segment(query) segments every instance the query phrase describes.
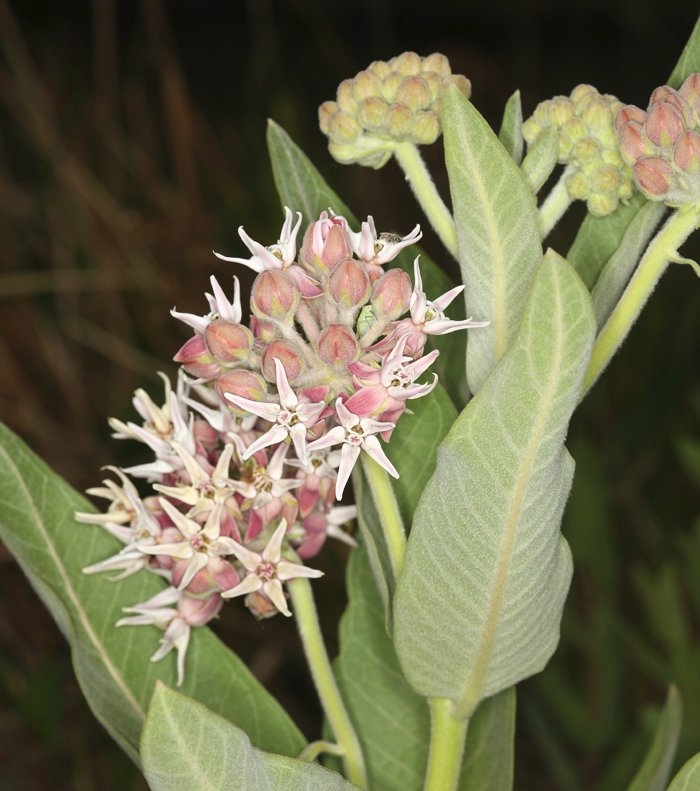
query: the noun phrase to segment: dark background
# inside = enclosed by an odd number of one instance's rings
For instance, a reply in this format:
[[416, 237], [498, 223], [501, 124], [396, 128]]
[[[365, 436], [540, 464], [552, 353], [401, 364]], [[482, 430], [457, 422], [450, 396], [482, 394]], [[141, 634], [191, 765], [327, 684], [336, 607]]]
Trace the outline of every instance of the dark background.
[[[495, 127], [507, 97], [519, 87], [526, 117], [539, 102], [585, 81], [638, 106], [669, 75], [698, 15], [696, 2], [642, 3], [631, 0], [520, 3], [374, 2], [125, 0], [0, 3], [0, 417], [79, 490], [99, 482], [101, 465], [142, 461], [137, 449], [110, 439], [105, 416], [133, 417], [129, 398], [137, 386], [161, 395], [155, 371], [176, 372], [170, 359], [188, 333], [168, 315], [170, 307], [202, 313], [209, 275], [232, 271], [209, 253], [213, 249], [242, 256], [238, 225], [262, 242], [274, 242], [282, 220], [263, 140], [268, 116], [284, 126], [358, 215], [373, 214], [379, 227], [407, 232], [421, 218], [394, 162], [379, 172], [335, 164], [316, 125], [317, 106], [334, 95], [337, 84], [372, 62], [412, 49], [423, 55], [439, 50], [473, 82], [473, 102]], [[700, 556], [696, 480], [699, 394], [697, 375], [699, 315], [695, 278], [688, 267], [673, 266], [620, 354], [576, 416], [570, 438], [578, 464], [576, 487], [565, 525], [577, 567], [560, 650], [547, 673], [523, 685], [519, 700], [517, 789], [622, 789], [639, 761], [669, 680], [679, 684], [687, 706], [681, 756], [700, 749], [700, 642], [698, 635]], [[67, 647], [10, 556], [0, 546], [0, 775], [4, 789], [144, 789], [143, 781], [93, 719], [73, 678]], [[217, 629], [281, 698], [310, 737], [318, 733], [318, 714], [292, 627], [286, 622], [264, 626], [223, 617]], [[324, 621], [331, 640], [343, 604], [341, 551], [330, 550], [325, 563], [338, 568]], [[425, 152], [441, 188], [445, 186], [439, 144]], [[565, 253], [573, 226], [565, 219], [550, 241]], [[423, 244], [437, 261], [445, 258], [437, 240], [428, 235]]]

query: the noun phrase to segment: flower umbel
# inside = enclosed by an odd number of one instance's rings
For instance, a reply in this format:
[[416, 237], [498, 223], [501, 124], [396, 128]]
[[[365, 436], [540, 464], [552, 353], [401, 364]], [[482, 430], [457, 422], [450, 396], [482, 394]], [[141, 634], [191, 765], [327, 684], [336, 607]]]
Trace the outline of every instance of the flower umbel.
[[[101, 526], [124, 544], [120, 553], [87, 566], [85, 572], [117, 571], [119, 578], [145, 569], [163, 578], [169, 587], [147, 601], [128, 608], [119, 625], [154, 625], [165, 631], [153, 662], [175, 651], [178, 680], [181, 684], [192, 628], [209, 622], [225, 601], [241, 597], [257, 618], [290, 614], [284, 584], [297, 577], [318, 578], [323, 573], [304, 564], [319, 553], [329, 536], [352, 546], [356, 542], [342, 526], [356, 515], [354, 504], [338, 505], [361, 451], [366, 453], [394, 478], [399, 474], [378, 438], [388, 443], [408, 400], [427, 396], [437, 384], [436, 375], [420, 383], [439, 353], [435, 350], [423, 354], [426, 336], [485, 325], [477, 321], [450, 321], [443, 312], [462, 290], [459, 286], [431, 301], [425, 294], [417, 259], [413, 285], [407, 273], [388, 266], [398, 253], [421, 238], [419, 225], [405, 236], [378, 232], [372, 215], [354, 232], [345, 219], [329, 210], [308, 226], [297, 249], [302, 216], [287, 209], [277, 243], [264, 245], [239, 232], [252, 258], [223, 258], [258, 272], [251, 293], [251, 320], [244, 326], [238, 279], [230, 299], [213, 276], [205, 315], [171, 311], [194, 332], [175, 357], [183, 366], [175, 389], [165, 377], [165, 401], [160, 407], [141, 389], [133, 401], [142, 422], [109, 421], [117, 437], [139, 440], [151, 451], [152, 460], [124, 470], [112, 468], [118, 478], [90, 491], [108, 502], [106, 514], [78, 514], [80, 521]], [[149, 493], [141, 495], [131, 479], [139, 477]], [[400, 68], [413, 69], [411, 57]]]

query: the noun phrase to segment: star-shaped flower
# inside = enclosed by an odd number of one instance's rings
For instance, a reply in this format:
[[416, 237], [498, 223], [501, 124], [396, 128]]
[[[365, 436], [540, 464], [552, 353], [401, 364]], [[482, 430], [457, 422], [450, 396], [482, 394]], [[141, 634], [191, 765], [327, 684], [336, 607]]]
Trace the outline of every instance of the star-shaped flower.
[[399, 478], [399, 474], [385, 454], [375, 434], [393, 429], [394, 423], [380, 422], [368, 417], [361, 417], [347, 409], [339, 397], [335, 406], [337, 416], [341, 424], [331, 429], [323, 436], [308, 445], [308, 451], [315, 451], [342, 443], [340, 463], [336, 485], [336, 498], [340, 500], [352, 470], [362, 449], [393, 477]]
[[244, 398], [231, 393], [224, 393], [225, 398], [240, 408], [258, 416], [274, 424], [269, 430], [248, 446], [242, 458], [247, 459], [264, 447], [279, 443], [290, 437], [300, 460], [305, 462], [307, 458], [306, 439], [307, 429], [317, 422], [326, 405], [324, 401], [311, 403], [298, 398], [289, 385], [284, 367], [278, 358], [274, 358], [277, 386], [280, 403], [263, 403]]
[[240, 323], [242, 316], [242, 310], [240, 300], [240, 284], [238, 278], [234, 275], [234, 293], [232, 301], [228, 299], [215, 277], [211, 276], [210, 281], [214, 294], [205, 293], [209, 305], [210, 311], [206, 316], [201, 316], [194, 314], [178, 312], [174, 308], [170, 312], [172, 316], [182, 321], [194, 329], [198, 335], [203, 334], [209, 324], [221, 318], [231, 322]]
[[297, 223], [292, 227], [293, 214], [288, 207], [284, 207], [285, 213], [285, 220], [277, 243], [266, 247], [255, 241], [247, 235], [241, 226], [238, 232], [242, 240], [252, 254], [252, 258], [246, 259], [235, 257], [230, 257], [214, 252], [216, 256], [222, 260], [242, 264], [259, 273], [266, 269], [283, 269], [292, 265], [296, 256], [296, 239], [302, 219], [301, 213], [297, 212]]
[[219, 503], [211, 512], [203, 525], [179, 511], [164, 498], [159, 498], [160, 505], [182, 535], [184, 540], [170, 543], [159, 543], [138, 544], [135, 546], [147, 555], [167, 555], [178, 561], [188, 561], [176, 589], [181, 590], [186, 588], [198, 572], [210, 564], [210, 561], [233, 553], [237, 543], [229, 537], [220, 535], [223, 504]]
[[351, 243], [356, 256], [367, 263], [381, 266], [393, 260], [402, 249], [419, 241], [422, 236], [420, 225], [416, 225], [414, 229], [407, 235], [403, 237], [394, 234], [384, 233], [377, 235], [375, 224], [372, 216], [368, 216], [367, 221], [363, 222], [359, 233], [350, 232]]
[[223, 591], [221, 595], [224, 599], [262, 591], [272, 602], [280, 612], [289, 617], [291, 613], [287, 605], [282, 583], [298, 577], [315, 578], [322, 576], [323, 572], [282, 559], [281, 551], [287, 528], [287, 521], [283, 518], [261, 553], [254, 552], [235, 542], [232, 552], [240, 561], [249, 574], [239, 584], [229, 590]]

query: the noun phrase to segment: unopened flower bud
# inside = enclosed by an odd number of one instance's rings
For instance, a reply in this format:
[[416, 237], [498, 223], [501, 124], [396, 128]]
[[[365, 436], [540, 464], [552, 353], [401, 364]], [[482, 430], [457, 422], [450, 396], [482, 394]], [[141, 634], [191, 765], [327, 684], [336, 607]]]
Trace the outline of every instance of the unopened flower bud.
[[412, 76], [419, 73], [421, 69], [421, 57], [414, 52], [407, 51], [391, 59], [390, 64], [394, 70], [403, 76]]
[[686, 100], [692, 108], [694, 103], [700, 96], [700, 73], [693, 73], [687, 77], [683, 84], [678, 90], [678, 94]]
[[250, 611], [256, 619], [261, 620], [275, 616], [279, 611], [269, 598], [260, 591], [256, 591], [247, 595], [244, 601], [245, 605]]
[[685, 131], [680, 135], [676, 141], [673, 152], [673, 162], [683, 173], [696, 175], [700, 172], [700, 132], [696, 131]]
[[375, 74], [378, 78], [382, 79], [386, 77], [392, 70], [390, 65], [386, 61], [378, 60], [373, 62], [369, 65], [368, 70]]
[[635, 181], [639, 190], [650, 200], [663, 200], [669, 191], [674, 179], [672, 167], [666, 160], [659, 157], [650, 156], [641, 158], [633, 167]]
[[397, 139], [403, 139], [411, 135], [414, 127], [414, 118], [413, 114], [409, 108], [402, 104], [398, 103], [390, 106], [385, 115], [385, 125], [388, 134]]
[[339, 84], [337, 92], [337, 105], [344, 113], [352, 114], [356, 111], [358, 104], [353, 92], [353, 80], [349, 79], [346, 79]]
[[223, 601], [218, 594], [214, 594], [204, 599], [184, 594], [180, 599], [178, 603], [178, 611], [190, 626], [196, 627], [205, 625], [215, 617], [221, 608]]
[[404, 78], [399, 86], [397, 96], [397, 100], [408, 107], [412, 111], [423, 110], [429, 107], [434, 98], [431, 93], [428, 83], [419, 75]]
[[353, 96], [359, 102], [369, 97], [378, 96], [381, 90], [381, 80], [375, 73], [369, 70], [364, 70], [356, 75], [353, 81]]
[[199, 335], [195, 335], [186, 342], [175, 355], [173, 359], [176, 362], [181, 364], [186, 372], [191, 375], [204, 380], [209, 380], [215, 378], [221, 372], [221, 368], [208, 349], [203, 336]]
[[392, 70], [382, 81], [381, 94], [382, 98], [389, 103], [395, 103], [399, 87], [403, 79], [402, 75]]
[[432, 53], [423, 59], [421, 66], [421, 72], [435, 72], [441, 77], [448, 77], [451, 73], [449, 61], [446, 56], [440, 53]]
[[348, 257], [337, 263], [328, 276], [325, 286], [326, 293], [335, 302], [345, 308], [359, 307], [365, 304], [369, 298], [370, 290], [370, 281], [365, 269], [357, 260]]
[[360, 125], [354, 117], [339, 110], [329, 118], [327, 124], [327, 135], [335, 142], [341, 144], [347, 144], [354, 143], [360, 135], [362, 130]]
[[371, 302], [377, 316], [381, 316], [390, 321], [395, 320], [408, 311], [413, 288], [410, 278], [407, 273], [400, 269], [390, 269], [378, 278], [372, 285]]
[[207, 348], [216, 360], [225, 364], [234, 364], [244, 361], [248, 358], [253, 347], [253, 336], [251, 332], [246, 326], [223, 319], [219, 319], [212, 322], [207, 326], [204, 336]]
[[433, 144], [438, 138], [441, 131], [440, 121], [436, 113], [431, 111], [417, 112], [413, 133], [413, 139], [416, 144]]
[[223, 374], [216, 379], [215, 387], [221, 401], [236, 413], [243, 414], [232, 402], [225, 398], [226, 392], [235, 395], [254, 401], [264, 401], [267, 391], [265, 380], [259, 374], [249, 371], [238, 369]]
[[262, 355], [261, 366], [263, 375], [268, 382], [276, 383], [277, 377], [274, 359], [278, 359], [284, 368], [289, 384], [294, 384], [304, 371], [306, 366], [299, 350], [292, 342], [285, 340], [276, 340], [265, 348]]
[[300, 262], [316, 274], [324, 275], [340, 261], [352, 254], [351, 243], [345, 223], [339, 218], [335, 218], [322, 216], [320, 220], [311, 223], [307, 228], [299, 255]]
[[619, 131], [621, 156], [628, 165], [633, 165], [638, 159], [644, 155], [645, 147], [642, 124], [638, 121], [630, 120], [623, 125]]
[[321, 333], [316, 343], [317, 352], [322, 361], [340, 370], [344, 369], [358, 358], [360, 351], [359, 345], [353, 332], [344, 325], [338, 324], [332, 324], [325, 328]]
[[389, 105], [379, 97], [369, 97], [361, 102], [357, 111], [357, 117], [362, 126], [373, 132], [383, 132], [385, 124], [385, 115]]
[[459, 74], [452, 74], [446, 80], [446, 84], [455, 86], [461, 94], [467, 98], [471, 97], [471, 82], [465, 75]]
[[329, 129], [330, 121], [335, 114], [339, 111], [338, 103], [334, 101], [325, 101], [319, 106], [318, 115], [320, 129], [325, 135], [329, 135]]
[[290, 277], [280, 269], [265, 269], [257, 276], [252, 287], [250, 302], [254, 314], [260, 318], [291, 322], [300, 300], [300, 292]]
[[684, 122], [681, 114], [670, 102], [664, 101], [651, 106], [644, 124], [644, 131], [648, 139], [655, 145], [661, 148], [666, 148], [673, 145], [684, 129]]
[[618, 112], [615, 121], [615, 127], [618, 132], [620, 132], [626, 123], [630, 121], [638, 122], [639, 129], [646, 119], [646, 112], [640, 108], [634, 105], [625, 105]]

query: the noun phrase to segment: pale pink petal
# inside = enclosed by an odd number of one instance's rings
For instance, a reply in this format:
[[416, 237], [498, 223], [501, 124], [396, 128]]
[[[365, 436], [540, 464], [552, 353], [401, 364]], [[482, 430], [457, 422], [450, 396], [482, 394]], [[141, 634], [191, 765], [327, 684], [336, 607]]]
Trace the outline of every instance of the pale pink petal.
[[271, 422], [276, 422], [280, 409], [279, 404], [254, 401], [231, 393], [224, 393], [225, 398], [240, 408]]
[[286, 598], [280, 581], [276, 579], [272, 579], [272, 580], [265, 582], [262, 587], [265, 594], [267, 595], [278, 610], [287, 617], [291, 617], [292, 614], [289, 609], [286, 602]]
[[222, 592], [220, 594], [222, 598], [231, 598], [255, 592], [261, 589], [263, 585], [263, 581], [254, 574], [250, 574], [243, 579], [240, 583], [233, 588]]
[[393, 477], [398, 478], [399, 474], [393, 465], [387, 457], [381, 447], [378, 439], [373, 435], [365, 438], [363, 444], [363, 448], [371, 458], [387, 471]]
[[338, 476], [335, 489], [336, 495], [336, 499], [342, 499], [343, 492], [355, 464], [360, 453], [360, 447], [347, 444], [343, 445], [341, 452], [341, 460], [338, 472]]
[[287, 521], [283, 518], [271, 537], [262, 553], [262, 559], [275, 564], [280, 560], [281, 554], [281, 549], [287, 530]]

